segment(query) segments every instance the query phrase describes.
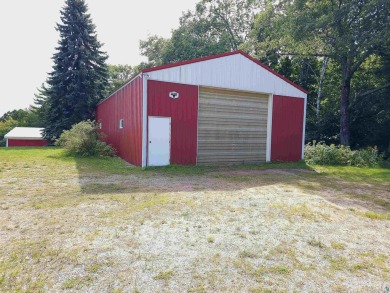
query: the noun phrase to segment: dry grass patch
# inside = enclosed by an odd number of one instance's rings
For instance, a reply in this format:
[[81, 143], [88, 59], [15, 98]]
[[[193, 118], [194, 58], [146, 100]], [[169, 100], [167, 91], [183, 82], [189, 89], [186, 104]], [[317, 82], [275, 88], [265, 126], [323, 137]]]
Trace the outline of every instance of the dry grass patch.
[[312, 209], [308, 207], [306, 203], [298, 204], [290, 204], [282, 202], [283, 203], [275, 203], [270, 205], [270, 207], [280, 211], [290, 222], [297, 221], [295, 220], [300, 220], [315, 221], [319, 219], [320, 214], [319, 213], [315, 213]]
[[0, 292], [33, 291], [177, 292], [282, 292], [295, 290], [301, 292], [363, 291], [371, 292], [390, 282], [389, 261], [390, 241], [387, 236], [390, 232], [389, 220], [377, 215], [386, 213], [386, 201], [390, 191], [387, 170], [372, 170], [367, 173], [359, 169], [332, 169], [312, 167], [302, 164], [271, 164], [252, 166], [220, 167], [184, 167], [174, 166], [143, 170], [128, 166], [118, 159], [75, 158], [64, 156], [59, 148], [0, 150], [0, 281]]
[[89, 275], [84, 275], [86, 276], [78, 277], [70, 277], [65, 280], [62, 284], [61, 288], [64, 289], [75, 289], [79, 290], [88, 286], [93, 283], [93, 278]]

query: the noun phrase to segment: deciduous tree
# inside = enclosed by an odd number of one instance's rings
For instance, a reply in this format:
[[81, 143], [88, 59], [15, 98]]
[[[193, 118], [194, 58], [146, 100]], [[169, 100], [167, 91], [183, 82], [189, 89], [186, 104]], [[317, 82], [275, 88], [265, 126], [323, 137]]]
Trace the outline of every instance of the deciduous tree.
[[229, 51], [236, 50], [248, 39], [250, 31], [256, 12], [260, 9], [262, 1], [248, 0], [202, 0], [197, 3], [194, 11], [188, 11], [181, 16], [179, 28], [173, 30], [171, 38], [166, 39], [156, 36], [151, 36], [146, 40], [140, 42], [141, 54], [147, 57], [151, 65], [158, 65], [192, 59], [225, 52]]
[[354, 75], [364, 62], [388, 42], [390, 29], [390, 6], [388, 0], [292, 0], [290, 1], [282, 1], [284, 8], [279, 16], [278, 31], [274, 31], [273, 39], [278, 40], [280, 50], [285, 54], [292, 55], [296, 54], [312, 56], [328, 57], [334, 60], [340, 65], [341, 79], [339, 86], [340, 96], [340, 144], [350, 145], [350, 104], [351, 82]]
[[136, 73], [136, 69], [129, 65], [109, 65], [108, 68], [109, 77], [108, 75], [108, 81], [109, 87], [108, 85], [107, 95], [110, 94], [121, 87], [121, 86], [132, 78]]

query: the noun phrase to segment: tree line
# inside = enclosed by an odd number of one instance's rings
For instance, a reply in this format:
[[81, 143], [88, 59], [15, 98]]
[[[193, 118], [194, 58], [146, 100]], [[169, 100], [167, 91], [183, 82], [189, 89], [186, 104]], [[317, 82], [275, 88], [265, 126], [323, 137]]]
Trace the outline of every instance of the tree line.
[[60, 35], [60, 41], [53, 58], [55, 66], [36, 96], [36, 111], [41, 110], [43, 125], [48, 138], [57, 137], [63, 129], [69, 129], [72, 124], [87, 119], [93, 119], [96, 106], [98, 102], [143, 68], [241, 49], [309, 91], [308, 97], [306, 142], [314, 140], [346, 145], [357, 148], [376, 144], [381, 151], [390, 152], [390, 5], [387, 0], [209, 0], [199, 0], [194, 9], [183, 13], [178, 26], [167, 39], [153, 34], [140, 42], [140, 52], [149, 60], [136, 66], [122, 65], [106, 66], [107, 55], [100, 50], [101, 45], [97, 40], [96, 33], [84, 1], [76, 0], [67, 0], [61, 14], [61, 24], [56, 25]]

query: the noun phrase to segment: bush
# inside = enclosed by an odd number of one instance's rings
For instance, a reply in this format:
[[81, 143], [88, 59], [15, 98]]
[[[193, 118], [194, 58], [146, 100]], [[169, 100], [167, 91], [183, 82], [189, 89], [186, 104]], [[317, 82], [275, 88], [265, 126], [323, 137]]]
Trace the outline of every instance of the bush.
[[308, 164], [329, 165], [344, 165], [348, 166], [369, 167], [373, 167], [378, 166], [382, 163], [383, 159], [383, 155], [379, 155], [377, 147], [369, 147], [364, 149], [356, 150], [352, 150], [348, 147], [341, 145], [337, 146], [333, 144], [329, 145], [329, 146], [322, 142], [317, 143], [314, 140], [313, 143], [308, 143], [305, 147], [305, 160]]
[[79, 156], [113, 156], [115, 153], [115, 149], [111, 146], [100, 140], [104, 137], [104, 134], [98, 132], [98, 125], [93, 121], [87, 120], [73, 125], [71, 129], [63, 131], [60, 137], [56, 140], [55, 145], [63, 147], [69, 154]]

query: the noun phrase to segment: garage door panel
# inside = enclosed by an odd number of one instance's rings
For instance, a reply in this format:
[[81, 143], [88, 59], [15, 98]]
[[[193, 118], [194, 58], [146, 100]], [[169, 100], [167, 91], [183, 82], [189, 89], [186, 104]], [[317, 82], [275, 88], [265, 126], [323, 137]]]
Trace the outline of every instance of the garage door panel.
[[[201, 96], [205, 98], [205, 102], [200, 105], [201, 109], [204, 108], [211, 108], [215, 107], [217, 109], [232, 110], [232, 106], [237, 107], [243, 109], [247, 108], [249, 110], [255, 107], [259, 110], [259, 104], [257, 98], [254, 100], [248, 101], [240, 101], [240, 99], [247, 99], [246, 97], [242, 97], [239, 99], [231, 99], [221, 96]], [[210, 99], [216, 99], [208, 102], [207, 98]]]
[[[201, 165], [213, 165], [211, 164], [226, 165], [247, 164], [255, 164], [259, 163], [259, 156], [262, 156], [266, 154], [261, 153], [257, 153], [251, 156], [247, 154], [237, 155], [237, 153], [232, 153], [229, 157], [227, 154], [223, 153], [218, 156], [214, 157], [216, 158], [211, 162], [208, 160], [203, 158], [198, 160], [198, 164]], [[213, 155], [210, 152], [210, 156]], [[245, 159], [242, 158], [245, 156]]]
[[[200, 123], [205, 123], [210, 122], [206, 120], [211, 120], [217, 122], [224, 122], [222, 121], [238, 123], [240, 124], [250, 122], [252, 121], [257, 123], [261, 121], [266, 123], [268, 121], [265, 119], [260, 119], [262, 118], [254, 119], [253, 118], [254, 116], [259, 115], [263, 115], [267, 116], [267, 111], [258, 111], [252, 110], [250, 111], [238, 111], [230, 113], [228, 112], [223, 112], [215, 111], [214, 115], [201, 115], [198, 117], [202, 120], [200, 120]], [[213, 109], [206, 110], [202, 109], [204, 111], [213, 111]]]
[[[244, 130], [249, 132], [253, 131], [251, 132], [259, 133], [259, 135], [263, 135], [262, 131], [265, 132], [266, 128], [265, 127], [257, 128], [253, 126], [243, 124], [238, 126], [233, 123], [235, 122], [217, 122], [215, 125], [201, 124], [198, 125], [203, 128], [201, 134], [200, 132], [200, 136], [204, 131], [214, 131], [217, 133], [221, 133], [221, 134], [225, 133], [227, 134], [237, 132], [239, 133], [237, 135]], [[245, 132], [241, 134], [245, 136]], [[250, 122], [253, 123], [255, 122]]]
[[202, 151], [202, 154], [205, 155], [210, 154], [208, 153], [216, 151], [220, 152], [217, 154], [219, 155], [224, 152], [237, 152], [235, 153], [244, 152], [248, 152], [258, 153], [262, 153], [261, 150], [258, 149], [258, 145], [256, 145], [256, 147], [246, 145], [232, 144], [230, 145], [226, 145], [222, 147], [211, 146], [207, 148]]
[[266, 158], [267, 125], [268, 105], [268, 96], [260, 94], [201, 87], [199, 94], [198, 135], [198, 152], [197, 163], [201, 165], [226, 164], [236, 164], [265, 162]]

